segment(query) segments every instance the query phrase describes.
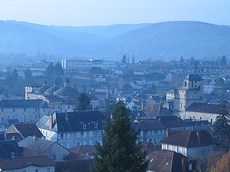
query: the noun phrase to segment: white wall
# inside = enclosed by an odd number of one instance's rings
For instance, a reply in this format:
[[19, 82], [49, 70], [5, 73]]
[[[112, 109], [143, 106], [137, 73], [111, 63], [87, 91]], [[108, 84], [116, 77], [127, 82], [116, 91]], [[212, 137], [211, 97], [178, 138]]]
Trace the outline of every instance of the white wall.
[[184, 119], [188, 119], [199, 120], [207, 120], [212, 123], [214, 123], [218, 114], [206, 113], [198, 112], [186, 111], [186, 113], [184, 117]]
[[38, 120], [45, 115], [49, 114], [49, 109], [47, 108], [4, 108], [0, 109], [0, 121], [2, 122], [9, 119], [18, 119], [20, 123], [21, 122], [30, 122], [34, 123], [38, 122]]
[[63, 133], [59, 133], [57, 137], [58, 137], [57, 139], [58, 143], [65, 147], [69, 148], [72, 147], [76, 147], [86, 145], [95, 145], [96, 141], [100, 143], [101, 143], [102, 135], [103, 130], [93, 130], [91, 131], [77, 132]]

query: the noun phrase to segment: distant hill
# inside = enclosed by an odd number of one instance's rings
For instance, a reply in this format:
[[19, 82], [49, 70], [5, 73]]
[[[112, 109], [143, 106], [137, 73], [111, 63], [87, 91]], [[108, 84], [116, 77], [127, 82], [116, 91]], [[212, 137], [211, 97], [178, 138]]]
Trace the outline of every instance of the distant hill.
[[151, 57], [171, 59], [174, 58], [179, 58], [180, 56], [201, 58], [206, 57], [206, 58], [215, 57], [226, 55], [230, 58], [230, 31], [229, 26], [221, 26], [210, 24], [198, 22], [165, 22], [163, 23], [152, 24], [139, 29], [122, 34], [116, 37], [110, 39], [106, 42], [107, 48], [106, 47], [107, 53], [111, 53], [111, 52], [119, 54], [133, 54], [139, 57]]
[[15, 53], [24, 53], [29, 55], [33, 55], [39, 52], [56, 55], [63, 58], [73, 56], [91, 58], [89, 57], [107, 58], [120, 60], [123, 54], [134, 55], [137, 59], [148, 58], [152, 58], [179, 59], [179, 56], [201, 58], [205, 57], [207, 58], [218, 57], [224, 55], [230, 58], [230, 27], [198, 22], [190, 22], [186, 21], [176, 22], [165, 22], [153, 24], [114, 25], [108, 26], [77, 27], [57, 26], [48, 26], [16, 21], [0, 21], [0, 54]]

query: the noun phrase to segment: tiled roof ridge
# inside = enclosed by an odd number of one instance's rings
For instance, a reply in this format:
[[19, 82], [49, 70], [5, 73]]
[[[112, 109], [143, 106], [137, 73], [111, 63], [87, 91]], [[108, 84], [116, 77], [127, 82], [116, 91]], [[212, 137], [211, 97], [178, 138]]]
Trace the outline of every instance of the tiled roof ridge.
[[18, 133], [23, 139], [24, 137], [20, 131], [18, 129], [16, 125], [18, 124], [11, 124], [11, 126], [17, 131], [14, 133]]
[[54, 145], [55, 142], [52, 142], [47, 148], [42, 151], [44, 152], [49, 149], [52, 145]]

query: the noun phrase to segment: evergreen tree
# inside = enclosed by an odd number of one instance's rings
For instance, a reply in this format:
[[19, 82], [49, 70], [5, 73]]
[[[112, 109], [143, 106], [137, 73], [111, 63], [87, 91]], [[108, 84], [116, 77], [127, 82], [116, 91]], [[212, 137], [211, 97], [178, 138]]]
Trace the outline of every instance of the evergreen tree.
[[56, 63], [57, 64], [53, 67], [53, 71], [55, 75], [60, 76], [64, 74], [64, 72], [60, 62]]
[[45, 73], [47, 77], [49, 77], [53, 75], [54, 71], [54, 67], [53, 62], [50, 62], [46, 69]]
[[127, 58], [126, 55], [123, 55], [121, 62], [124, 64], [128, 63], [127, 62]]
[[104, 132], [102, 140], [102, 146], [98, 142], [96, 145], [95, 163], [92, 171], [95, 172], [146, 172], [148, 165], [148, 161], [145, 160], [146, 153], [141, 150], [141, 145], [136, 143], [138, 135], [138, 133], [131, 128], [131, 124], [128, 111], [122, 102], [118, 102], [115, 106], [115, 108], [113, 112], [111, 121], [106, 123], [104, 128]]
[[225, 102], [223, 102], [222, 105], [221, 109], [218, 116], [217, 116], [216, 120], [213, 125], [214, 135], [219, 139], [221, 146], [226, 148], [227, 147], [229, 146], [230, 136], [230, 128], [229, 121], [230, 123], [229, 116], [229, 115]]
[[78, 110], [91, 110], [92, 108], [90, 104], [90, 100], [91, 102], [89, 95], [88, 97], [86, 93], [81, 93], [78, 98]]
[[116, 102], [115, 98], [112, 98], [109, 94], [109, 97], [105, 100], [104, 104], [105, 102], [105, 114], [107, 114], [110, 118], [110, 115], [112, 112], [113, 107], [115, 106]]
[[25, 80], [26, 82], [30, 82], [32, 79], [32, 73], [30, 69], [28, 67], [24, 72]]
[[58, 77], [55, 78], [54, 82], [55, 86], [59, 86], [57, 87], [61, 86], [62, 82], [62, 78], [58, 76]]
[[222, 56], [220, 60], [220, 64], [224, 66], [228, 65], [227, 64], [227, 60], [226, 56]]
[[135, 56], [132, 56], [132, 64], [135, 64]]
[[12, 80], [13, 83], [17, 83], [18, 79], [19, 81], [19, 76], [17, 70], [18, 69], [13, 69], [12, 72], [11, 76]]

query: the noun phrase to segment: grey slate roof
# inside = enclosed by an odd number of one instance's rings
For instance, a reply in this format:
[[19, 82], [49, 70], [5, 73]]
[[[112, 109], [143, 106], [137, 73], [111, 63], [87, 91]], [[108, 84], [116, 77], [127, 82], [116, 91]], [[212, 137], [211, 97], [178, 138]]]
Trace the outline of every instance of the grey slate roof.
[[46, 167], [53, 166], [54, 168], [54, 162], [47, 157], [45, 156], [35, 156], [37, 157], [32, 157], [22, 158], [14, 159], [4, 160], [0, 161], [0, 169], [5, 170], [13, 170], [25, 168], [30, 166], [41, 167]]
[[[194, 103], [192, 104], [188, 107], [186, 111], [198, 112], [207, 113], [215, 114], [219, 113], [221, 109], [221, 105], [212, 104], [202, 103]], [[228, 110], [229, 112], [229, 109]]]
[[[53, 121], [53, 125], [51, 130], [58, 132], [71, 132], [82, 131], [99, 130], [103, 130], [103, 123], [105, 119], [104, 115], [101, 112], [97, 111], [78, 111], [74, 112], [56, 113], [55, 112], [52, 116]], [[50, 117], [46, 116], [45, 116], [41, 118], [41, 119], [37, 124], [38, 128], [46, 129], [50, 129]], [[84, 127], [85, 125], [85, 129]]]
[[78, 100], [78, 96], [70, 96], [72, 97], [67, 97], [69, 98], [65, 99], [65, 104], [68, 105], [77, 105], [79, 101]]
[[49, 148], [54, 144], [56, 144], [63, 148], [64, 149], [69, 150], [65, 148], [59, 144], [59, 143], [48, 140], [43, 139], [30, 136], [24, 139], [19, 142], [18, 143], [19, 146], [22, 147], [33, 149], [39, 151], [41, 153], [45, 151]]
[[48, 107], [47, 103], [42, 100], [38, 99], [34, 100], [1, 100], [0, 103], [0, 108], [46, 108]]
[[61, 98], [57, 96], [50, 94], [48, 95], [43, 95], [44, 98], [43, 99], [44, 101], [48, 101], [50, 103], [60, 103], [65, 101]]
[[191, 81], [203, 81], [202, 77], [198, 74], [189, 74], [187, 77], [188, 80]]
[[59, 89], [54, 92], [54, 95], [59, 96], [74, 96], [78, 95], [78, 92], [73, 88], [69, 86], [65, 86]]
[[54, 87], [51, 87], [45, 91], [45, 94], [49, 95], [54, 93], [55, 91], [59, 89], [60, 88], [56, 86], [52, 86]]
[[39, 138], [42, 138], [43, 136], [41, 132], [37, 127], [35, 124], [27, 124], [23, 123], [19, 123], [17, 124], [13, 124], [7, 129], [7, 133], [11, 133], [10, 128], [11, 130], [11, 126], [13, 131], [13, 127], [14, 128], [25, 138], [29, 136], [35, 136]]
[[176, 131], [170, 134], [162, 139], [162, 143], [173, 145], [176, 145], [189, 148], [200, 147], [204, 146], [208, 146], [213, 145], [213, 141], [212, 137], [208, 132], [204, 130], [196, 131], [182, 130], [184, 131]]
[[36, 93], [40, 94], [44, 94], [47, 89], [48, 89], [50, 88], [46, 85], [44, 85], [41, 87], [36, 89], [35, 92]]
[[173, 116], [160, 116], [156, 118], [160, 121], [158, 122], [161, 122], [166, 128], [170, 129], [171, 128], [176, 128], [187, 127], [188, 125], [185, 121], [181, 119], [176, 116], [172, 115]]

